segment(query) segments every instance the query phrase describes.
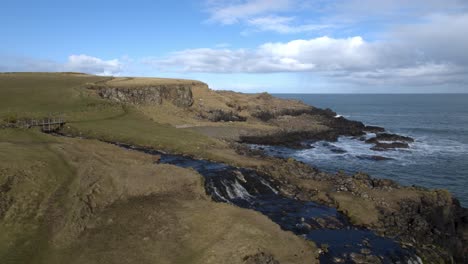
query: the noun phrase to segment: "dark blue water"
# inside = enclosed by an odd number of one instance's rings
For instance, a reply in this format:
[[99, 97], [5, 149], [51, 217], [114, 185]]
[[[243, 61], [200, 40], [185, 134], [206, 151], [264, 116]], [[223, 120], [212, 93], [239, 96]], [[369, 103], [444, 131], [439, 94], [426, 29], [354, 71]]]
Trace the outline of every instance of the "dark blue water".
[[[299, 99], [310, 105], [322, 108], [330, 108], [339, 114], [349, 119], [361, 121], [368, 125], [375, 125], [384, 127], [391, 132], [413, 137], [416, 141], [409, 150], [400, 150], [385, 152], [372, 151], [367, 144], [348, 138], [342, 138], [331, 146], [320, 142], [316, 143], [314, 149], [297, 151], [283, 149], [282, 155], [292, 156], [326, 171], [334, 172], [341, 169], [351, 173], [359, 171], [367, 172], [373, 176], [393, 179], [405, 185], [417, 185], [432, 188], [448, 189], [459, 199], [464, 206], [468, 207], [468, 94], [428, 94], [394, 95], [332, 94], [276, 94], [277, 97]], [[380, 155], [394, 159], [386, 161], [375, 161], [365, 158], [373, 155]], [[333, 148], [343, 149], [345, 153], [337, 153]]]

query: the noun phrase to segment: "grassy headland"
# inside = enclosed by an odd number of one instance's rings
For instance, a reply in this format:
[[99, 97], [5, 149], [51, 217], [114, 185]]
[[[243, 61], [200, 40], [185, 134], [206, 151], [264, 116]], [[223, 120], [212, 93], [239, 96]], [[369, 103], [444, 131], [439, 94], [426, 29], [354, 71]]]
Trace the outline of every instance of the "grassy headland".
[[[150, 78], [113, 78], [71, 73], [2, 73], [0, 77], [0, 126], [20, 120], [60, 115], [68, 122], [60, 132], [85, 139], [76, 139], [46, 135], [35, 129], [0, 129], [0, 259], [10, 263], [61, 263], [73, 260], [77, 263], [152, 263], [155, 258], [161, 263], [242, 263], [244, 257], [262, 252], [271, 254], [282, 263], [311, 263], [317, 255], [312, 245], [288, 232], [281, 231], [277, 225], [257, 213], [210, 201], [204, 193], [201, 176], [193, 171], [166, 165], [155, 165], [149, 156], [124, 150], [101, 141], [121, 142], [228, 163], [237, 166], [256, 168], [266, 173], [279, 184], [284, 195], [301, 199], [317, 201], [334, 206], [347, 215], [354, 224], [370, 228], [382, 234], [401, 237], [406, 241], [416, 241], [424, 247], [435, 245], [444, 245], [448, 240], [458, 244], [468, 232], [463, 223], [459, 222], [461, 212], [448, 192], [425, 190], [413, 187], [402, 187], [390, 181], [372, 179], [359, 174], [353, 177], [321, 173], [295, 161], [262, 157], [233, 147], [244, 135], [272, 138], [304, 135], [332, 140], [342, 133], [355, 136], [363, 132], [361, 124], [335, 118], [332, 112], [314, 108], [297, 101], [277, 99], [267, 94], [249, 95], [224, 91], [213, 91], [199, 81]], [[156, 103], [138, 103], [141, 94], [153, 92]], [[191, 100], [183, 102], [181, 107], [173, 103], [174, 96]], [[417, 232], [412, 230], [415, 222], [419, 224]], [[173, 95], [172, 87], [180, 89]], [[454, 243], [457, 250], [464, 247]], [[109, 98], [104, 100], [103, 90]], [[439, 230], [447, 231], [448, 236]]]

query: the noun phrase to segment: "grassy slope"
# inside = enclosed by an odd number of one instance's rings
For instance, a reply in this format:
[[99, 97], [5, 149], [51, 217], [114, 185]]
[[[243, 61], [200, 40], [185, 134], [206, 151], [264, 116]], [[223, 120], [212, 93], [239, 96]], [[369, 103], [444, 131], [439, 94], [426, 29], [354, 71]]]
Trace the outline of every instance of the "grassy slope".
[[88, 82], [94, 82], [107, 79], [107, 78], [87, 75], [69, 74], [26, 73], [20, 74], [0, 74], [0, 116], [5, 117], [8, 113], [12, 114], [17, 113], [21, 116], [45, 116], [51, 113], [66, 113], [82, 111], [99, 102], [97, 98], [89, 97], [85, 95], [85, 91], [77, 88]]
[[[179, 129], [167, 124], [162, 120], [151, 119], [137, 108], [118, 104], [101, 99], [91, 91], [84, 88], [89, 83], [111, 80], [109, 78], [86, 75], [70, 74], [28, 73], [17, 73], [13, 74], [0, 74], [0, 122], [17, 118], [45, 117], [52, 113], [60, 113], [67, 121], [66, 133], [112, 141], [119, 141], [148, 146], [171, 152], [182, 153], [215, 160], [225, 160], [237, 164], [250, 164], [250, 161], [237, 155], [229, 148], [225, 142], [208, 137], [194, 131]], [[144, 79], [136, 82], [138, 84], [142, 83], [146, 84], [152, 79]], [[165, 79], [154, 79], [157, 84]], [[125, 78], [122, 82], [129, 82]]]
[[[165, 165], [153, 165], [150, 157], [124, 150], [96, 141], [52, 137], [33, 130], [3, 129], [0, 133], [0, 260], [4, 263], [68, 263], [72, 259], [77, 263], [155, 263], [231, 263], [242, 263], [242, 257], [262, 251], [270, 252], [283, 263], [308, 263], [315, 258], [311, 245], [291, 234], [282, 231], [267, 218], [253, 212], [222, 204], [213, 203], [204, 194], [200, 176], [191, 171]], [[83, 87], [88, 83], [109, 80], [102, 77], [72, 74], [25, 73], [21, 74], [0, 74], [0, 119], [44, 117], [52, 113], [60, 113], [68, 120], [66, 132], [92, 138], [151, 146], [160, 149], [246, 164], [251, 161], [234, 153], [224, 142], [190, 131], [155, 122], [137, 109], [102, 100]]]
[[0, 130], [0, 206], [0, 263], [242, 263], [242, 258], [260, 251], [272, 253], [282, 263], [309, 263], [314, 261], [312, 246], [294, 235], [283, 231], [265, 217], [255, 212], [224, 204], [215, 203], [205, 196], [201, 176], [192, 171], [168, 165], [154, 165], [152, 157], [96, 141], [53, 137], [36, 131]]

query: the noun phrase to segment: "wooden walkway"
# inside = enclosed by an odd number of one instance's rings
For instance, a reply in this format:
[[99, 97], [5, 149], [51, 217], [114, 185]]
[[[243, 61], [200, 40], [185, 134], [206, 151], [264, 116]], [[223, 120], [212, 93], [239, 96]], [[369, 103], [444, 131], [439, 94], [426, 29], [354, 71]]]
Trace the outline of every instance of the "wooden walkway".
[[14, 123], [10, 123], [10, 127], [23, 128], [27, 129], [35, 127], [40, 127], [43, 132], [53, 132], [59, 130], [66, 122], [63, 118], [49, 117], [50, 118], [40, 119], [18, 120], [18, 121]]

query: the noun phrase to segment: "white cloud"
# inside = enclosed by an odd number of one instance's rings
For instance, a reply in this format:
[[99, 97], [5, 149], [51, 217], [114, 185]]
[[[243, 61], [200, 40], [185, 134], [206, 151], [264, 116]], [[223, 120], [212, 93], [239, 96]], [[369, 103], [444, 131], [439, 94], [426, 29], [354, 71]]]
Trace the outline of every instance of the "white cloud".
[[64, 66], [65, 71], [73, 71], [93, 74], [100, 75], [119, 75], [122, 70], [123, 64], [117, 59], [109, 60], [105, 60], [98, 58], [82, 54], [80, 55], [73, 55], [69, 56], [68, 61]]
[[69, 71], [100, 75], [120, 75], [123, 69], [123, 64], [119, 59], [105, 60], [99, 58], [81, 54], [82, 55], [71, 55], [65, 63], [59, 63], [55, 61], [20, 56], [8, 55], [0, 55], [0, 72], [62, 72]]
[[307, 1], [301, 0], [278, 0], [274, 1], [268, 0], [246, 0], [242, 1], [230, 0], [212, 0], [207, 2], [210, 17], [207, 21], [218, 23], [225, 25], [230, 25], [239, 23], [246, 26], [246, 30], [241, 32], [242, 35], [248, 35], [254, 32], [268, 31], [283, 34], [288, 34], [318, 31], [331, 27], [330, 25], [319, 23], [305, 23], [296, 17], [290, 16], [282, 16], [277, 14], [288, 12], [294, 12], [300, 10], [304, 6]]
[[361, 37], [355, 37], [343, 39], [334, 39], [326, 36], [307, 40], [296, 40], [285, 43], [266, 43], [253, 50], [237, 49], [239, 50], [221, 49], [191, 49], [173, 53], [170, 57], [163, 59], [148, 59], [144, 62], [163, 69], [178, 70], [189, 72], [243, 73], [291, 72], [342, 70], [367, 67], [374, 63], [373, 55], [370, 51], [369, 44], [364, 41]]
[[468, 52], [466, 52], [468, 45], [468, 34], [466, 34], [468, 27], [468, 14], [452, 15], [430, 15], [425, 17], [425, 22], [402, 25], [394, 28], [388, 35], [388, 37], [404, 43], [407, 48], [418, 52], [423, 59], [441, 62], [451, 62], [468, 65]]
[[307, 32], [331, 34], [331, 28], [352, 31], [357, 26], [361, 27], [363, 22], [381, 26], [398, 25], [410, 21], [419, 21], [427, 16], [442, 14], [451, 15], [468, 13], [468, 1], [464, 0], [410, 0], [336, 0], [332, 1], [324, 0], [279, 0], [275, 1], [267, 0], [205, 0], [209, 17], [208, 21], [225, 25], [240, 24], [246, 27], [240, 33], [246, 35], [256, 32], [266, 31], [284, 34], [295, 34]]
[[277, 0], [273, 1], [269, 0], [257, 0], [235, 1], [230, 1], [222, 0], [214, 1], [212, 0], [207, 2], [208, 10], [211, 15], [209, 21], [222, 23], [227, 25], [236, 23], [242, 20], [258, 15], [271, 12], [280, 12], [289, 9], [294, 6], [295, 0]]
[[292, 17], [276, 16], [266, 16], [253, 18], [247, 20], [248, 25], [253, 28], [253, 31], [270, 31], [279, 33], [284, 34], [298, 33], [314, 31], [318, 31], [326, 28], [330, 28], [330, 25], [320, 24], [300, 24], [298, 25], [294, 24], [296, 18]]
[[456, 14], [452, 15], [426, 15], [423, 20], [416, 23], [393, 27], [391, 31], [382, 36], [382, 40], [370, 42], [359, 36], [344, 38], [321, 37], [309, 39], [299, 39], [286, 42], [266, 43], [254, 49], [190, 49], [176, 52], [165, 58], [161, 59], [155, 58], [146, 60], [147, 63], [164, 70], [190, 72], [227, 73], [264, 73], [287, 72], [304, 72], [325, 77], [331, 81], [351, 81], [366, 85], [383, 84], [393, 84], [422, 85], [454, 83], [468, 84], [468, 54], [465, 49], [468, 45], [468, 34], [463, 34], [468, 27], [468, 14]]

